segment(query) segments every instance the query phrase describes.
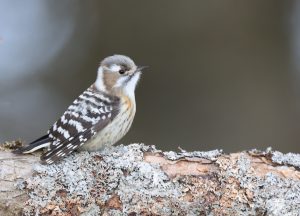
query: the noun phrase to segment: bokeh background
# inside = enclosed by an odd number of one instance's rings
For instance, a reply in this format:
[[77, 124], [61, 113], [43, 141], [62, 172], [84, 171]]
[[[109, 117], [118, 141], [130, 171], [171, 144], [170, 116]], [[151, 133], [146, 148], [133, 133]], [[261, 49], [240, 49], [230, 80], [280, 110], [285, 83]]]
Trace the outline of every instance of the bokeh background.
[[264, 149], [269, 146], [284, 152], [299, 152], [300, 146], [300, 1], [253, 0], [239, 1], [160, 0], [144, 1], [137, 0], [91, 1], [69, 0], [51, 1], [30, 0], [26, 1], [8, 0], [0, 0], [0, 142], [20, 138], [28, 142], [44, 134], [75, 98], [95, 80], [97, 67], [101, 59], [112, 54], [125, 54], [133, 58], [137, 64], [151, 66], [144, 73], [136, 94], [138, 111], [133, 126], [129, 133], [121, 142], [126, 144], [136, 142], [155, 145], [164, 150], [177, 150], [178, 146], [188, 150], [196, 150], [223, 149], [227, 152], [255, 148]]

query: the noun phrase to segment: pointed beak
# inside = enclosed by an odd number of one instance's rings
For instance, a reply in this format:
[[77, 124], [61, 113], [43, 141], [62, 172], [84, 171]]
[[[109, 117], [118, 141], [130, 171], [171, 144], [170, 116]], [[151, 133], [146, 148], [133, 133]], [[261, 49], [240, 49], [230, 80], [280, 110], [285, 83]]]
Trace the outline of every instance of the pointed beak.
[[150, 67], [148, 66], [137, 66], [136, 72], [140, 71], [140, 72], [144, 69]]

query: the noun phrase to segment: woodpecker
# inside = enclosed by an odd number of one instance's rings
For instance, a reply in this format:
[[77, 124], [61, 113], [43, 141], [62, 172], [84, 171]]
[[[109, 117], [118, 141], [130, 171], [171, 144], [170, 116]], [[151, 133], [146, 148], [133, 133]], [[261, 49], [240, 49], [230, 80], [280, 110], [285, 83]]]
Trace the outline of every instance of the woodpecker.
[[47, 134], [25, 146], [13, 151], [17, 154], [23, 154], [30, 153], [42, 148], [47, 148], [47, 151], [41, 155], [41, 162], [45, 164], [51, 164], [57, 162], [77, 149], [89, 151], [97, 151], [102, 149], [106, 146], [110, 146], [114, 144], [122, 138], [127, 133], [131, 126], [136, 112], [135, 89], [140, 77], [143, 67], [138, 67], [131, 58], [123, 55], [114, 55], [106, 58], [102, 61], [98, 69], [96, 81], [76, 99], [72, 103], [63, 114], [53, 125], [47, 132]]

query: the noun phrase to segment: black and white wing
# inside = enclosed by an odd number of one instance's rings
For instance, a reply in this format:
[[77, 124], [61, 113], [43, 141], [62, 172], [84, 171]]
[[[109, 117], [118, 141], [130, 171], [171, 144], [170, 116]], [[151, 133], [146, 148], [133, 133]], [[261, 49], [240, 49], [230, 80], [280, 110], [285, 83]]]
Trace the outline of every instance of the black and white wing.
[[41, 156], [41, 160], [49, 164], [59, 160], [63, 157], [69, 154], [89, 140], [93, 136], [100, 131], [115, 118], [119, 111], [119, 98], [106, 95], [96, 91], [91, 86], [72, 103], [61, 117], [48, 131], [49, 136], [53, 141], [50, 146], [50, 150]]
[[17, 150], [15, 153], [28, 153], [43, 147], [48, 146], [49, 150], [41, 156], [42, 163], [50, 164], [56, 162], [72, 152], [93, 137], [96, 133], [100, 131], [115, 118], [119, 111], [119, 105], [120, 101], [118, 97], [109, 96], [94, 90], [93, 85], [80, 95], [68, 108], [60, 118], [53, 125], [48, 131], [47, 135], [44, 136], [25, 147]]

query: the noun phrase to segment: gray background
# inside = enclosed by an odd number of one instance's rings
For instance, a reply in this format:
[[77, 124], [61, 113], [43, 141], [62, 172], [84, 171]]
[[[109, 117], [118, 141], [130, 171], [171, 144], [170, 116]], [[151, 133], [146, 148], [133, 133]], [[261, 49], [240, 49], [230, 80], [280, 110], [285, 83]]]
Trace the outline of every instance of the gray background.
[[151, 66], [145, 72], [136, 92], [137, 106], [137, 114], [133, 126], [128, 134], [121, 142], [126, 144], [136, 142], [156, 145], [163, 150], [176, 150], [178, 146], [188, 150], [204, 150], [221, 148], [228, 152], [254, 148], [264, 149], [270, 145], [276, 150], [300, 152], [299, 96], [300, 52], [300, 33], [299, 29], [300, 5], [298, 1], [239, 1], [159, 0], [145, 1], [136, 0], [126, 1], [84, 1], [74, 0], [48, 1], [32, 0], [28, 1], [0, 0], [0, 141], [11, 140], [20, 138], [28, 142], [42, 135], [63, 112], [72, 101], [95, 80], [97, 67], [101, 59], [112, 54], [125, 54], [133, 58], [137, 64]]

